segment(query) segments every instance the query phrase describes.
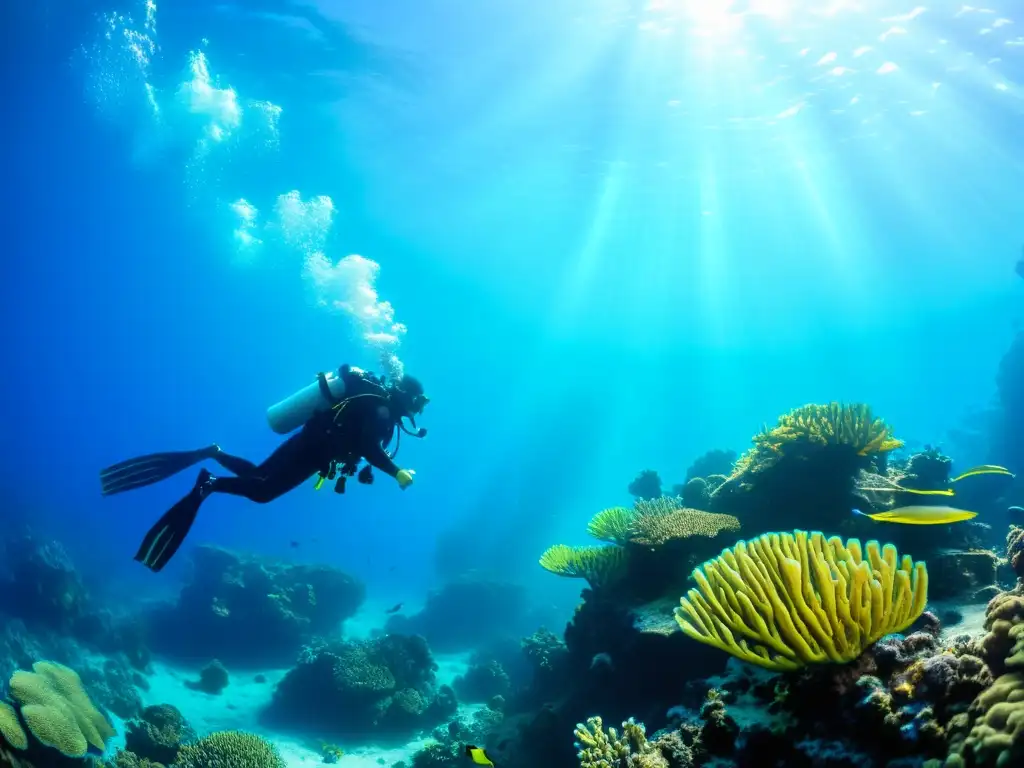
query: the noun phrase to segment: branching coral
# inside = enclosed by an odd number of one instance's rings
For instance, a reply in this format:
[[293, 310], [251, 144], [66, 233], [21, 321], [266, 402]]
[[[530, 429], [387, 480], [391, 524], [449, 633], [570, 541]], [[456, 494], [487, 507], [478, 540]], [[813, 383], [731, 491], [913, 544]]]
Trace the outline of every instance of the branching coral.
[[557, 575], [575, 578], [584, 578], [595, 588], [609, 585], [621, 578], [625, 571], [627, 556], [626, 550], [616, 546], [603, 547], [599, 546], [573, 547], [565, 545], [554, 545], [546, 550], [542, 555], [539, 562], [542, 567]]
[[766, 427], [753, 438], [753, 447], [740, 457], [733, 469], [733, 477], [750, 472], [760, 472], [772, 467], [780, 458], [806, 447], [846, 446], [860, 456], [886, 453], [902, 446], [902, 441], [894, 438], [890, 427], [882, 420], [873, 416], [869, 407], [863, 404], [844, 405], [833, 401], [827, 405], [806, 405], [795, 409], [779, 418], [777, 425], [771, 428]]
[[678, 509], [667, 513], [640, 512], [633, 518], [631, 526], [630, 541], [640, 545], [653, 547], [663, 545], [672, 540], [680, 540], [697, 536], [713, 538], [723, 531], [737, 531], [741, 528], [738, 519], [730, 515], [710, 513], [692, 509]]
[[180, 750], [176, 763], [176, 768], [215, 768], [221, 766], [231, 766], [231, 768], [285, 768], [285, 763], [274, 746], [264, 739], [254, 734], [237, 731], [223, 731], [210, 734], [194, 744], [185, 746]]
[[838, 537], [826, 538], [822, 533], [800, 531], [766, 534], [748, 542], [742, 541], [692, 572], [700, 589], [691, 589], [676, 610], [676, 618], [683, 631], [692, 638], [721, 649], [745, 661], [773, 670], [793, 670], [811, 663], [843, 663], [854, 659], [881, 636], [905, 629], [923, 612], [927, 596], [927, 572], [925, 564], [904, 556], [900, 561], [895, 547], [870, 540], [864, 549], [856, 538], [843, 543]]
[[622, 723], [622, 735], [618, 734], [615, 728], [605, 729], [601, 717], [590, 717], [585, 724], [577, 724], [575, 734], [580, 768], [668, 768], [668, 762], [654, 744], [647, 741], [644, 724], [635, 722], [632, 718]]
[[601, 511], [592, 518], [587, 527], [588, 533], [596, 539], [616, 544], [622, 545], [628, 542], [633, 518], [633, 511], [623, 507], [614, 507]]

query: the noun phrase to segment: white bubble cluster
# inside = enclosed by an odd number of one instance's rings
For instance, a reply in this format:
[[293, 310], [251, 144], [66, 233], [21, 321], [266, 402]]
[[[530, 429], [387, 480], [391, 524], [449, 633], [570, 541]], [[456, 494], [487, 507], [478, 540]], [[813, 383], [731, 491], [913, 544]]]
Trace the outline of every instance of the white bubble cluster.
[[316, 303], [332, 312], [345, 315], [363, 344], [380, 355], [392, 376], [400, 377], [402, 366], [397, 354], [397, 348], [407, 328], [396, 320], [394, 309], [390, 302], [382, 300], [375, 288], [381, 265], [361, 255], [349, 255], [334, 263], [324, 252], [335, 214], [335, 207], [330, 197], [321, 195], [304, 201], [299, 191], [294, 190], [278, 197], [274, 207], [276, 218], [274, 228], [283, 243], [301, 253], [304, 261], [303, 276], [310, 287]]
[[323, 249], [332, 224], [335, 211], [333, 202], [329, 196], [320, 195], [303, 202], [299, 191], [293, 190], [278, 197], [274, 208], [281, 237], [286, 244], [300, 251], [305, 255]]
[[264, 245], [299, 253], [303, 277], [318, 305], [346, 317], [363, 345], [379, 354], [388, 374], [398, 379], [403, 371], [397, 351], [406, 326], [396, 321], [394, 307], [379, 296], [376, 286], [380, 265], [360, 255], [349, 255], [334, 263], [325, 252], [336, 211], [332, 199], [324, 194], [304, 200], [297, 189], [280, 195], [273, 204], [269, 221], [261, 222], [259, 208], [246, 197], [228, 197], [219, 193], [223, 180], [233, 177], [231, 164], [234, 158], [244, 158], [250, 173], [254, 152], [279, 148], [281, 107], [267, 100], [242, 98], [213, 68], [205, 50], [208, 41], [189, 53], [183, 76], [162, 84], [153, 83], [152, 62], [160, 52], [156, 34], [157, 7], [154, 0], [143, 0], [142, 24], [136, 24], [130, 15], [112, 14], [105, 17], [96, 44], [82, 50], [87, 62], [86, 86], [98, 110], [133, 134], [133, 156], [141, 162], [154, 162], [171, 155], [166, 151], [173, 146], [188, 152], [184, 170], [191, 202], [214, 206], [219, 222], [230, 216], [231, 240], [237, 256], [248, 262]]
[[236, 226], [233, 232], [233, 237], [239, 254], [248, 255], [256, 248], [263, 244], [263, 240], [257, 235], [259, 228], [258, 218], [259, 214], [258, 209], [244, 198], [241, 198], [230, 204], [229, 208], [236, 217]]
[[219, 87], [211, 75], [208, 61], [203, 51], [192, 51], [190, 55], [188, 71], [190, 75], [177, 89], [177, 99], [187, 112], [200, 118], [204, 137], [215, 142], [220, 142], [227, 138], [242, 124], [242, 112], [235, 89], [228, 87]]
[[382, 300], [376, 288], [380, 267], [377, 262], [359, 255], [346, 256], [334, 264], [321, 252], [317, 251], [306, 255], [304, 275], [314, 291], [318, 304], [330, 310], [347, 316], [364, 343], [391, 363], [391, 375], [400, 377], [401, 364], [395, 351], [407, 330], [405, 325], [396, 321], [394, 309], [390, 302]]
[[192, 203], [208, 198], [216, 182], [226, 175], [234, 153], [278, 149], [281, 107], [264, 99], [244, 99], [215, 73], [203, 46], [188, 53], [183, 76], [162, 84], [154, 81], [152, 62], [161, 52], [157, 42], [157, 5], [151, 0], [142, 3], [142, 22], [137, 24], [131, 14], [109, 14], [102, 18], [100, 34], [92, 45], [83, 49], [87, 93], [99, 112], [132, 135], [133, 156], [139, 163], [155, 163], [169, 155], [168, 149], [185, 147], [188, 153], [185, 161], [186, 181]]

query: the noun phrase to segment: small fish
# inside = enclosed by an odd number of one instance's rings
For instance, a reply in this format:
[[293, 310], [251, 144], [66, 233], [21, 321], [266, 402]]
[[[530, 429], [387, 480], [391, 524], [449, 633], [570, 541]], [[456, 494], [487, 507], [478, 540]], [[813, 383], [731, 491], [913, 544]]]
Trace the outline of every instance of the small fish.
[[902, 507], [882, 512], [870, 514], [864, 513], [857, 509], [852, 510], [854, 514], [868, 517], [876, 521], [916, 525], [933, 525], [954, 523], [969, 520], [976, 517], [977, 513], [946, 506], [915, 506]]
[[1024, 514], [1024, 507], [1016, 506], [1010, 506], [1007, 510], [1008, 513], [1019, 514]]
[[969, 469], [957, 476], [951, 479], [950, 482], [954, 483], [966, 478], [986, 474], [993, 474], [1007, 476], [1012, 478], [1016, 476], [1008, 469], [1004, 467], [996, 465], [980, 465]]
[[467, 745], [465, 748], [465, 753], [472, 763], [478, 765], [491, 766], [493, 768], [494, 764], [487, 755], [484, 749], [471, 745]]
[[387, 614], [392, 614], [396, 613], [402, 609], [404, 604], [402, 603], [398, 603], [384, 612]]

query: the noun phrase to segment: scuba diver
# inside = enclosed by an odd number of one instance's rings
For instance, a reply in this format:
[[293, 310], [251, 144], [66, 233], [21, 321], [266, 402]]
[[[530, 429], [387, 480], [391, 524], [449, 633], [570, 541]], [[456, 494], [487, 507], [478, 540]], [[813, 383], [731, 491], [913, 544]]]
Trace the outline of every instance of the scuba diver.
[[[268, 409], [267, 416], [271, 427], [277, 434], [289, 434], [300, 427], [260, 465], [223, 452], [217, 444], [193, 451], [155, 453], [118, 463], [99, 472], [103, 495], [110, 495], [156, 483], [208, 459], [215, 461], [235, 476], [214, 476], [203, 467], [191, 491], [158, 520], [146, 535], [134, 559], [158, 573], [176, 553], [193, 524], [201, 504], [211, 493], [225, 493], [263, 504], [276, 499], [318, 474], [317, 490], [326, 479], [336, 480], [335, 492], [344, 493], [346, 479], [358, 473], [358, 481], [366, 485], [373, 482], [372, 466], [394, 478], [403, 491], [413, 483], [414, 470], [399, 468], [394, 461], [400, 442], [400, 432], [393, 452], [386, 450], [398, 430], [422, 439], [427, 431], [416, 426], [415, 420], [429, 401], [419, 380], [407, 375], [394, 382], [345, 364], [336, 372], [318, 374], [317, 380]], [[368, 464], [360, 470], [358, 466], [363, 458]], [[402, 419], [408, 419], [413, 429], [406, 427]]]

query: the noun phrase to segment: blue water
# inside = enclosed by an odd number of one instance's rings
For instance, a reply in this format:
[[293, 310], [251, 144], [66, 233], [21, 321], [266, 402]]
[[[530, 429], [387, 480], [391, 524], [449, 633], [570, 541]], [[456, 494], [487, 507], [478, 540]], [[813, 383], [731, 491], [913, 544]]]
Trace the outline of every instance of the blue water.
[[[869, 12], [752, 22], [740, 37], [686, 39], [685, 15], [645, 11], [642, 3], [554, 2], [525, 12], [515, 3], [464, 4], [264, 3], [240, 6], [167, 1], [147, 32], [141, 3], [16, 4], [7, 93], [5, 313], [5, 486], [32, 514], [74, 531], [76, 555], [118, 575], [133, 573], [125, 556], [152, 516], [183, 492], [184, 480], [109, 501], [97, 497], [96, 468], [136, 453], [217, 442], [256, 459], [276, 445], [261, 416], [268, 405], [340, 362], [377, 365], [344, 318], [312, 306], [299, 253], [268, 237], [256, 256], [237, 257], [225, 205], [241, 195], [269, 214], [278, 194], [330, 195], [336, 209], [325, 252], [332, 261], [355, 252], [380, 263], [377, 289], [408, 328], [398, 355], [428, 386], [430, 439], [402, 449], [419, 474], [412, 492], [377, 486], [342, 499], [301, 489], [266, 510], [225, 498], [199, 518], [196, 539], [281, 554], [287, 540], [309, 539], [303, 553], [344, 564], [387, 593], [431, 582], [435, 536], [458, 527], [468, 564], [534, 580], [537, 548], [573, 533], [594, 508], [622, 498], [632, 473], [646, 466], [677, 474], [709, 445], [742, 449], [753, 427], [806, 400], [864, 399], [907, 435], [931, 441], [970, 407], [987, 401], [1020, 293], [1011, 269], [1018, 252], [1022, 54], [1011, 24], [979, 36], [990, 15], [955, 16], [950, 2], [909, 21], [878, 21], [911, 9], [879, 2]], [[248, 136], [214, 147], [206, 173], [190, 171], [203, 118], [186, 122], [176, 91], [196, 50], [202, 50], [219, 87], [281, 106], [275, 150]], [[146, 33], [157, 47], [144, 70], [123, 51], [123, 27]], [[850, 75], [828, 75], [822, 55], [874, 47]], [[105, 41], [103, 13], [132, 14]], [[147, 107], [145, 83], [156, 88], [163, 128]], [[879, 34], [901, 23], [908, 31], [879, 43]], [[872, 71], [891, 58], [900, 70], [881, 76]], [[139, 158], [162, 129], [166, 145]]]
[[[122, 497], [100, 498], [97, 470], [134, 454], [218, 444], [260, 461], [280, 440], [265, 424], [265, 408], [343, 361], [378, 369], [378, 352], [348, 315], [323, 308], [302, 264], [316, 245], [331, 263], [357, 253], [380, 265], [374, 288], [407, 328], [394, 352], [427, 386], [426, 441], [405, 440], [401, 463], [417, 470], [415, 486], [403, 493], [385, 480], [338, 495], [306, 486], [263, 508], [226, 496], [205, 505], [186, 547], [203, 542], [292, 559], [329, 562], [364, 579], [374, 602], [417, 601], [452, 572], [474, 568], [525, 584], [569, 617], [580, 585], [542, 572], [536, 558], [551, 542], [583, 543], [586, 521], [597, 509], [629, 501], [626, 484], [648, 466], [673, 483], [709, 448], [744, 449], [757, 427], [803, 402], [866, 401], [907, 440], [934, 443], [993, 395], [995, 371], [1020, 315], [1020, 192], [1024, 178], [1024, 37], [1007, 0], [980, 14], [942, 0], [915, 17], [911, 2], [794, 3], [788, 16], [757, 15], [754, 1], [731, 4], [746, 20], [729, 22], [686, 3], [577, 0], [514, 2], [283, 0], [220, 4], [189, 0], [161, 1], [149, 28], [142, 2], [6, 3], [2, 26], [13, 31], [4, 50], [3, 464], [4, 516], [23, 516], [63, 541], [80, 569], [116, 591], [175, 590], [188, 559], [181, 555], [159, 577], [143, 572], [130, 558], [152, 520], [190, 488], [192, 473]], [[290, 244], [273, 212], [276, 200], [294, 189], [304, 202], [326, 194], [335, 210], [318, 243]], [[196, 51], [209, 67], [210, 86], [238, 101], [239, 123], [181, 93]], [[260, 210], [253, 248], [241, 245], [231, 204], [242, 197]], [[132, 57], [124, 30], [137, 32], [147, 63]], [[275, 121], [255, 101], [281, 107]]]

